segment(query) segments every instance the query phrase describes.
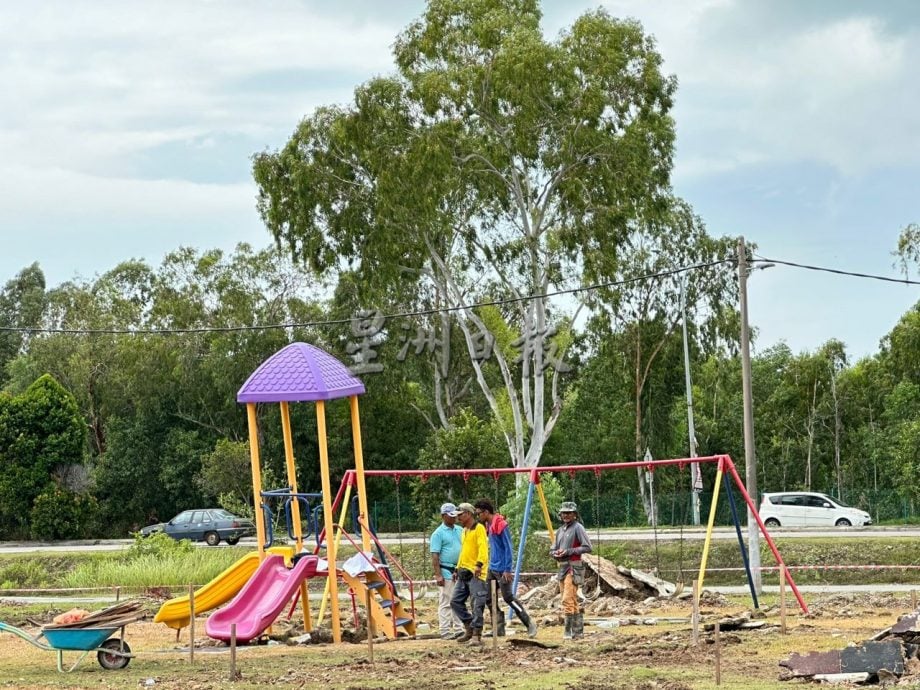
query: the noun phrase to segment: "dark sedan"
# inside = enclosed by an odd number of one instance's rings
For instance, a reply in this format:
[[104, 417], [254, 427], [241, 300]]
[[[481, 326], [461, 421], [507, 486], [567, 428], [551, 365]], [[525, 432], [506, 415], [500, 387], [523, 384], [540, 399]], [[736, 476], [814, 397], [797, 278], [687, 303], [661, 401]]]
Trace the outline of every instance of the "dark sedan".
[[177, 540], [186, 539], [194, 541], [205, 541], [208, 545], [215, 546], [223, 540], [232, 545], [238, 543], [241, 537], [254, 535], [256, 531], [253, 521], [233, 515], [224, 509], [195, 509], [182, 512], [166, 523], [159, 523], [142, 528], [140, 532], [143, 537], [162, 532]]

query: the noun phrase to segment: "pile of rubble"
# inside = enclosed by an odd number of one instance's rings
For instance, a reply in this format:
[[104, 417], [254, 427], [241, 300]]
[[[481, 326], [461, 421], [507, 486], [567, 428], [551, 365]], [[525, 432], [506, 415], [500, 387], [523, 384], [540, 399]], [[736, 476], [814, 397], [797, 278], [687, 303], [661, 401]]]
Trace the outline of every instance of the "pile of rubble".
[[801, 678], [840, 683], [894, 683], [902, 676], [920, 674], [920, 610], [901, 617], [894, 625], [881, 631], [868, 640], [860, 644], [826, 652], [812, 652], [806, 655], [795, 653], [781, 663], [783, 679]]
[[[689, 590], [646, 572], [617, 565], [602, 557], [591, 555], [583, 559], [586, 567], [585, 581], [579, 591], [585, 612], [590, 615], [610, 615], [640, 612], [636, 605], [641, 604], [644, 608], [656, 606], [660, 601], [678, 598], [688, 598], [692, 595]], [[556, 611], [561, 610], [561, 596], [557, 579], [553, 576], [544, 585], [530, 589], [519, 597], [528, 608]]]

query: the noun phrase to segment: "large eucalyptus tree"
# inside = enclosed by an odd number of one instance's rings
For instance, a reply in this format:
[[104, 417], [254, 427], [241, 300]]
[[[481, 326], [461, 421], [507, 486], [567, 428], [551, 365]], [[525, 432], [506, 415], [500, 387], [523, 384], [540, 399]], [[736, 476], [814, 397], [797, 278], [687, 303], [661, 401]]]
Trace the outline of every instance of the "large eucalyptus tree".
[[[570, 323], [548, 293], [609, 278], [618, 249], [637, 220], [652, 218], [666, 207], [675, 127], [669, 113], [677, 81], [661, 73], [661, 56], [638, 22], [618, 20], [601, 10], [584, 14], [554, 40], [546, 39], [540, 27], [541, 14], [537, 0], [430, 0], [425, 13], [396, 39], [394, 51], [398, 72], [360, 85], [350, 105], [321, 107], [302, 121], [284, 148], [254, 157], [260, 214], [278, 242], [321, 274], [357, 271], [368, 303], [392, 303], [395, 295], [412, 307], [418, 295], [434, 295], [438, 307], [453, 308], [477, 381], [503, 431], [511, 461], [516, 466], [536, 466], [561, 411], [560, 374], [566, 369], [559, 348], [569, 340], [556, 332]], [[473, 301], [507, 297], [520, 300], [491, 310], [464, 307]]]

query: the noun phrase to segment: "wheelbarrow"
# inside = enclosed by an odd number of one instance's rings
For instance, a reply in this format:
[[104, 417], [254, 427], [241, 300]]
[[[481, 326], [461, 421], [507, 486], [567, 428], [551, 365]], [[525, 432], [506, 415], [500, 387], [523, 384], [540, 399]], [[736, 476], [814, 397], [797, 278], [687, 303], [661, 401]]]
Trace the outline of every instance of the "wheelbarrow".
[[[57, 667], [59, 672], [64, 672], [63, 652], [67, 650], [83, 652], [72, 666], [67, 671], [73, 671], [89, 653], [96, 651], [98, 663], [105, 669], [112, 670], [125, 668], [133, 657], [130, 647], [124, 640], [124, 624], [107, 627], [65, 628], [45, 627], [38, 635], [34, 636], [21, 629], [0, 621], [0, 631], [9, 632], [44, 651], [57, 651]], [[111, 636], [120, 630], [121, 634], [117, 639]], [[43, 636], [46, 642], [41, 641]]]

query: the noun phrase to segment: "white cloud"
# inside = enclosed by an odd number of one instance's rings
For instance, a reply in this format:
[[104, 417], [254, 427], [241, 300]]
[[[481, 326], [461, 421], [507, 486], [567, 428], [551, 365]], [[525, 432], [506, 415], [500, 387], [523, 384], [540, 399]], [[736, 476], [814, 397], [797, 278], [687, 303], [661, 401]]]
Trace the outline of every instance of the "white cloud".
[[757, 13], [758, 5], [727, 0], [693, 3], [658, 1], [619, 0], [605, 3], [613, 15], [639, 17], [647, 30], [656, 36], [667, 70], [677, 74], [680, 84], [675, 112], [679, 134], [676, 172], [679, 180], [757, 164], [810, 162], [828, 166], [844, 174], [860, 174], [881, 167], [913, 163], [920, 159], [920, 132], [915, 123], [915, 114], [920, 108], [920, 90], [915, 87], [915, 65], [920, 63], [920, 37], [916, 25], [893, 25], [884, 21], [884, 5], [864, 5], [860, 14], [850, 15], [828, 4], [824, 18], [815, 18], [795, 9], [785, 18], [780, 7], [771, 4], [769, 27]]
[[[220, 3], [178, 1], [140, 3], [111, 1], [90, 3], [44, 2], [0, 5], [0, 39], [5, 47], [0, 59], [0, 88], [17, 96], [6, 100], [0, 115], [0, 125], [16, 162], [101, 173], [116, 159], [166, 142], [189, 141], [216, 131], [252, 134], [291, 130], [305, 110], [292, 117], [292, 100], [300, 107], [313, 107], [332, 94], [341, 101], [352, 88], [331, 87], [324, 75], [353, 71], [367, 75], [391, 69], [389, 50], [396, 28], [364, 23], [345, 14], [334, 20], [296, 2]], [[299, 97], [292, 97], [293, 86], [281, 97], [277, 89], [239, 86], [246, 80], [256, 81], [266, 72], [297, 73], [314, 74], [320, 83], [304, 82]]]

